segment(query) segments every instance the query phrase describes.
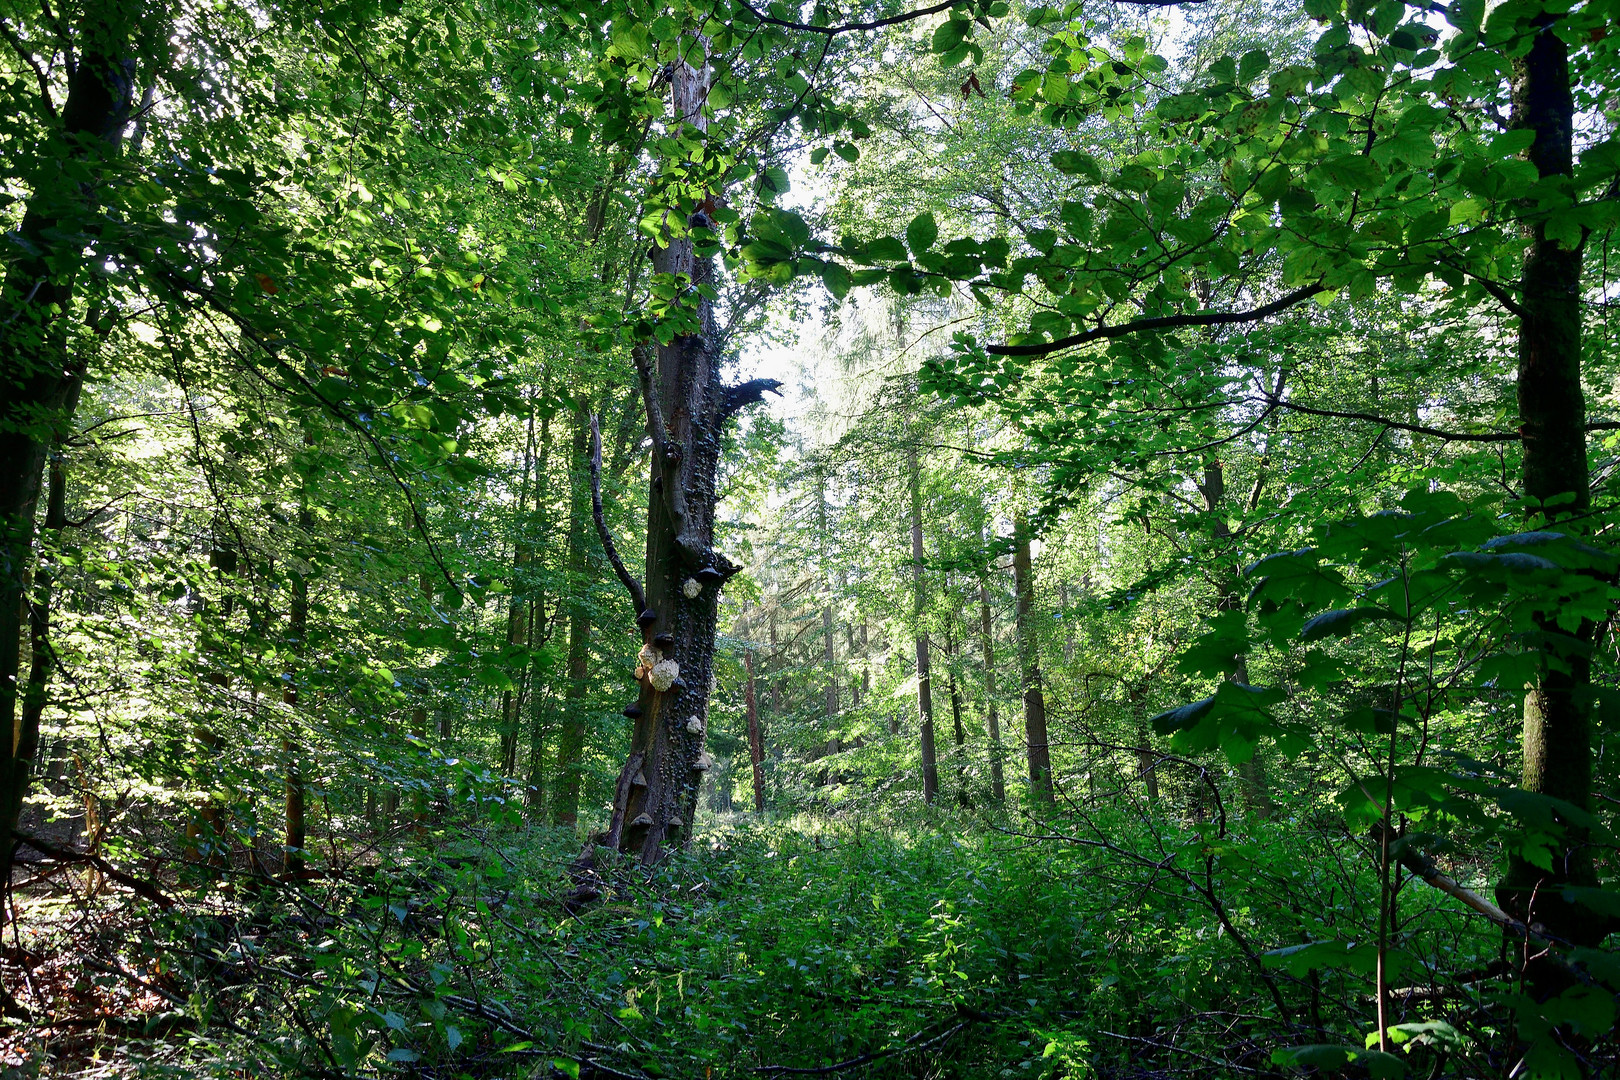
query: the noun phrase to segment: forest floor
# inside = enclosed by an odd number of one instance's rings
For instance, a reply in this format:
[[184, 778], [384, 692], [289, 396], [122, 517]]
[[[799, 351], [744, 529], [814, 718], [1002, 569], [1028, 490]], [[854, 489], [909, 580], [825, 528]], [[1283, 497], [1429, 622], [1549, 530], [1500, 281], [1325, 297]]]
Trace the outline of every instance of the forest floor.
[[[406, 831], [366, 857], [293, 886], [200, 886], [194, 877], [163, 880], [166, 893], [194, 897], [165, 910], [76, 865], [20, 874], [2, 974], [38, 1019], [1, 1037], [0, 1056], [7, 1077], [141, 1075], [755, 1077], [1217, 1077], [1289, 1074], [1271, 1063], [1275, 1048], [1293, 1043], [1360, 1043], [1372, 985], [1368, 970], [1293, 973], [1266, 952], [1301, 941], [1299, 919], [1354, 915], [1357, 871], [1331, 883], [1303, 856], [1309, 829], [1266, 844], [1234, 832], [1219, 844], [1226, 865], [1267, 867], [1230, 883], [1201, 875], [1214, 840], [1207, 829], [1167, 822], [1098, 840], [1073, 824], [930, 815], [909, 823], [725, 815], [685, 853], [650, 875], [630, 866], [609, 867], [603, 899], [575, 912], [564, 904], [578, 841], [572, 830], [467, 828], [419, 838]], [[1491, 940], [1458, 922], [1451, 945], [1489, 956]], [[1448, 917], [1415, 897], [1413, 920]], [[1417, 1001], [1412, 1018], [1441, 1012]]]

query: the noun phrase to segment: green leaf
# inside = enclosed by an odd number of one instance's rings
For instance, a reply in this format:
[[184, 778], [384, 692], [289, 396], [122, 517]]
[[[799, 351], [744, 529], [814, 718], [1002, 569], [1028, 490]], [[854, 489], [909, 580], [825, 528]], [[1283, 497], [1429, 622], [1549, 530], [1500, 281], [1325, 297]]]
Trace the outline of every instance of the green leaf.
[[1345, 637], [1361, 624], [1370, 621], [1399, 621], [1393, 614], [1381, 608], [1373, 607], [1359, 607], [1357, 608], [1330, 610], [1308, 620], [1300, 630], [1299, 639], [1305, 642], [1315, 641], [1328, 637]]
[[828, 292], [838, 299], [844, 298], [850, 290], [852, 283], [849, 270], [841, 264], [833, 262], [823, 262], [820, 271], [821, 279]]
[[881, 237], [866, 244], [863, 249], [864, 261], [875, 262], [884, 262], [903, 261], [907, 256], [906, 247], [897, 239], [890, 237]]
[[1104, 175], [1098, 161], [1090, 154], [1082, 151], [1066, 150], [1054, 152], [1051, 156], [1052, 163], [1057, 170], [1067, 175], [1080, 176], [1099, 183]]
[[906, 228], [907, 243], [914, 257], [920, 255], [932, 247], [938, 236], [938, 226], [931, 212], [923, 212], [915, 217]]
[[961, 45], [972, 23], [963, 20], [947, 19], [937, 28], [932, 37], [930, 47], [932, 52], [936, 54], [945, 53]]

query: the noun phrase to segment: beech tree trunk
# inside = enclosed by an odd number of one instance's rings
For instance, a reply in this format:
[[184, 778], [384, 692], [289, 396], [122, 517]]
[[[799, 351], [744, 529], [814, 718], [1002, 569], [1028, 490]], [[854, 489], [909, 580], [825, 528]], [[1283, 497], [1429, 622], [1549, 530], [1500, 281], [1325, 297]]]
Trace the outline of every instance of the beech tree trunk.
[[[1548, 237], [1544, 217], [1533, 226], [1520, 281], [1517, 394], [1521, 421], [1523, 489], [1528, 500], [1545, 505], [1549, 519], [1577, 517], [1590, 507], [1585, 404], [1581, 381], [1581, 281], [1584, 244], [1568, 249]], [[1522, 789], [1564, 800], [1585, 811], [1590, 809], [1592, 756], [1589, 707], [1591, 624], [1584, 620], [1568, 640], [1558, 633], [1548, 633], [1537, 679], [1524, 700]], [[1515, 62], [1512, 126], [1535, 133], [1528, 157], [1544, 180], [1572, 176], [1574, 111], [1568, 46], [1558, 33], [1559, 15], [1547, 14], [1538, 18], [1536, 36], [1528, 55]], [[1544, 870], [1515, 855], [1496, 891], [1500, 905], [1520, 919], [1542, 923], [1551, 935], [1585, 946], [1600, 943], [1614, 922], [1563, 896], [1563, 886], [1596, 886], [1597, 878], [1583, 831], [1571, 826], [1553, 857], [1552, 870]], [[1528, 975], [1541, 990], [1552, 993], [1568, 977], [1552, 963], [1532, 963]]]
[[980, 635], [986, 693], [986, 718], [990, 744], [990, 764], [992, 795], [997, 804], [1005, 801], [1005, 783], [1003, 767], [1003, 750], [998, 713], [996, 673], [993, 634], [992, 614], [987, 583], [981, 579], [979, 587], [980, 605]]
[[1039, 665], [1039, 644], [1034, 611], [1034, 586], [1029, 522], [1026, 515], [1019, 513], [1015, 519], [1014, 575], [1017, 601], [1016, 618], [1021, 667], [1028, 773], [1033, 795], [1038, 801], [1050, 803], [1055, 800], [1046, 719], [1046, 708]]
[[915, 640], [918, 708], [921, 722], [921, 749], [925, 804], [932, 804], [937, 798], [939, 786], [931, 689], [929, 638], [923, 624], [926, 611], [926, 596], [923, 564], [924, 554], [920, 484], [920, 466], [915, 448], [910, 451], [910, 528], [913, 568]]
[[[648, 864], [689, 840], [702, 780], [713, 761], [705, 750], [720, 588], [739, 568], [712, 548], [722, 430], [737, 411], [780, 387], [773, 379], [727, 387], [720, 379], [721, 354], [711, 302], [703, 291], [715, 282], [711, 259], [698, 253], [688, 229], [709, 229], [714, 190], [691, 190], [689, 203], [665, 207], [666, 232], [652, 251], [655, 275], [689, 279], [694, 289], [684, 299], [692, 318], [691, 330], [652, 350], [640, 346], [633, 352], [653, 448], [648, 503], [644, 586], [636, 582], [617, 555], [600, 508], [600, 440], [592, 450], [596, 524], [609, 560], [640, 610], [639, 697], [626, 711], [635, 722], [628, 757], [617, 781], [609, 827], [599, 840]], [[697, 38], [688, 52], [699, 66], [678, 59], [670, 67], [672, 122], [706, 132], [703, 109], [710, 83], [705, 39]]]
[[[126, 59], [128, 13], [115, 4], [85, 16], [97, 26], [93, 37], [80, 36], [83, 47], [67, 77], [67, 94], [59, 115], [59, 133], [37, 152], [27, 206], [16, 234], [22, 256], [9, 264], [0, 293], [0, 359], [8, 388], [0, 398], [0, 727], [7, 735], [0, 738], [0, 880], [10, 879], [16, 829], [38, 745], [38, 729], [27, 730], [19, 683], [28, 569], [33, 558], [35, 517], [49, 448], [67, 430], [85, 369], [68, 354], [67, 331], [83, 249], [83, 233], [100, 208], [94, 179], [116, 154], [132, 105], [133, 62]], [[19, 1012], [9, 995], [0, 990], [0, 1012]], [[8, 912], [0, 908], [0, 928]]]

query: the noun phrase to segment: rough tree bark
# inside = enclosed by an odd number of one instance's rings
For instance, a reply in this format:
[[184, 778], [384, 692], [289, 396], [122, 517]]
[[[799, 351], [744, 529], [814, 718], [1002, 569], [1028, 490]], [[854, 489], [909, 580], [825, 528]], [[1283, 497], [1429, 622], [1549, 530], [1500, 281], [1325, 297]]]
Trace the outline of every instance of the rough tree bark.
[[1016, 618], [1022, 681], [1028, 771], [1033, 797], [1048, 804], [1055, 800], [1046, 719], [1046, 708], [1039, 665], [1039, 645], [1034, 612], [1034, 589], [1030, 527], [1027, 516], [1020, 512], [1015, 518], [1014, 576], [1017, 601]]
[[[1584, 243], [1569, 250], [1548, 236], [1545, 215], [1533, 224], [1520, 279], [1517, 388], [1523, 451], [1522, 476], [1525, 497], [1538, 505], [1561, 496], [1567, 500], [1546, 509], [1550, 519], [1579, 517], [1590, 505], [1584, 395], [1581, 384], [1581, 283]], [[1592, 758], [1589, 706], [1590, 648], [1596, 628], [1584, 621], [1564, 646], [1559, 633], [1548, 634], [1537, 678], [1524, 700], [1522, 789], [1590, 809]], [[1532, 24], [1536, 36], [1527, 55], [1515, 63], [1512, 126], [1535, 133], [1528, 155], [1542, 179], [1565, 184], [1573, 172], [1574, 107], [1568, 46], [1558, 33], [1559, 16], [1545, 13]], [[1500, 905], [1517, 919], [1541, 923], [1550, 935], [1581, 945], [1596, 945], [1612, 930], [1613, 922], [1564, 897], [1562, 886], [1593, 886], [1598, 880], [1583, 832], [1571, 827], [1554, 855], [1550, 873], [1514, 856], [1496, 891]], [[1551, 962], [1529, 964], [1529, 976], [1542, 992], [1556, 992], [1567, 977]]]
[[[721, 356], [711, 302], [705, 292], [715, 282], [710, 258], [698, 254], [685, 228], [708, 228], [711, 193], [696, 194], [690, 211], [670, 210], [675, 219], [652, 253], [655, 274], [692, 285], [685, 298], [693, 317], [692, 331], [658, 346], [654, 357], [645, 348], [633, 351], [652, 444], [644, 587], [626, 570], [607, 529], [600, 498], [600, 438], [592, 439], [593, 513], [606, 553], [640, 613], [639, 697], [626, 711], [635, 722], [628, 756], [616, 785], [609, 828], [597, 839], [648, 864], [689, 839], [702, 779], [713, 761], [704, 749], [713, 664], [719, 589], [740, 568], [713, 549], [717, 471], [723, 426], [741, 409], [780, 387], [773, 379], [727, 387], [720, 381]], [[689, 52], [697, 66], [678, 59], [669, 66], [673, 124], [706, 131], [703, 109], [711, 76], [702, 39], [693, 39]]]
[[931, 689], [929, 638], [923, 624], [926, 608], [920, 470], [916, 448], [909, 451], [910, 513], [910, 530], [913, 570], [913, 615], [916, 622], [915, 639], [918, 708], [921, 722], [921, 751], [925, 803], [932, 804], [937, 798], [939, 786]]

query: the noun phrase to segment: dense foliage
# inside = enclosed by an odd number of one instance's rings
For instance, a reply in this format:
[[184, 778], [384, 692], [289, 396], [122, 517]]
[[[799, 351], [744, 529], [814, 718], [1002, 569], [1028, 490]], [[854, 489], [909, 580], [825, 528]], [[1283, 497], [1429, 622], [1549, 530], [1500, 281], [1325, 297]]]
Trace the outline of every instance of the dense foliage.
[[0, 1056], [8, 1075], [1229, 1077], [1234, 1076], [1613, 1076], [1620, 917], [1615, 840], [1620, 389], [1609, 248], [1620, 211], [1620, 8], [1613, 2], [1343, 0], [943, 0], [939, 4], [521, 0], [82, 0], [0, 4], [0, 717], [0, 838], [9, 888], [0, 909]]

